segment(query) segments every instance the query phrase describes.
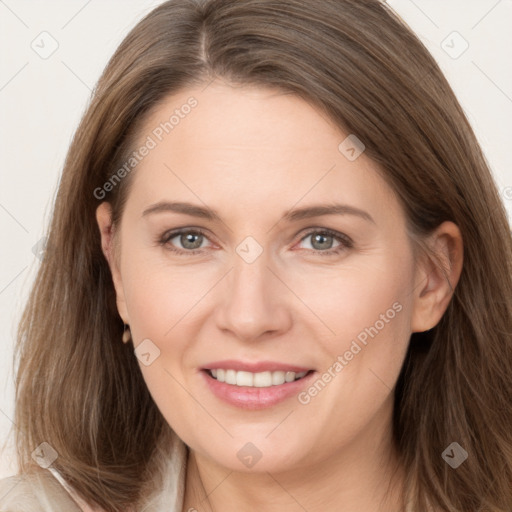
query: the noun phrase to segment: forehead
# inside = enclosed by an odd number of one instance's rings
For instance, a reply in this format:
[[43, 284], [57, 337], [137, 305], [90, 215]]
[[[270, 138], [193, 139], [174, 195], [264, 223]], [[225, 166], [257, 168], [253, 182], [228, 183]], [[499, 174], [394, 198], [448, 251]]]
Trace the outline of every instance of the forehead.
[[287, 210], [299, 202], [303, 205], [317, 201], [338, 202], [345, 200], [355, 206], [365, 205], [373, 209], [372, 216], [379, 216], [379, 207], [401, 213], [393, 192], [381, 177], [375, 164], [363, 153], [354, 162], [347, 158], [339, 146], [349, 136], [343, 132], [315, 108], [297, 96], [274, 89], [251, 86], [235, 87], [221, 82], [214, 82], [207, 86], [188, 88], [166, 98], [148, 117], [138, 135], [138, 147], [149, 141], [151, 148], [136, 167], [132, 191], [140, 205], [165, 199], [200, 201], [219, 210], [240, 206], [247, 213], [252, 212], [262, 214], [262, 203], [269, 209]]

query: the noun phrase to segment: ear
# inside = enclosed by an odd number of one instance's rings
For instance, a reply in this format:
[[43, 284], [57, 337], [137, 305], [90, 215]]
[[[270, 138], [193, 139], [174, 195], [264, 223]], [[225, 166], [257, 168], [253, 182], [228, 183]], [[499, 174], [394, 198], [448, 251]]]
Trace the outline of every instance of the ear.
[[118, 265], [119, 258], [116, 252], [119, 248], [120, 244], [115, 242], [114, 234], [114, 229], [112, 225], [112, 212], [110, 203], [106, 202], [102, 202], [96, 209], [96, 218], [99, 228], [101, 236], [101, 243], [102, 251], [109, 265], [116, 293], [116, 299], [118, 311], [124, 323], [129, 325], [130, 321], [126, 306], [121, 275]]
[[[436, 326], [441, 319], [448, 306], [461, 274], [463, 263], [463, 240], [459, 228], [452, 222], [446, 221], [437, 228], [430, 236], [427, 243], [434, 255], [423, 258], [416, 271], [415, 288], [413, 292], [414, 300], [411, 328], [412, 332], [423, 332]], [[437, 266], [434, 259], [438, 260]]]

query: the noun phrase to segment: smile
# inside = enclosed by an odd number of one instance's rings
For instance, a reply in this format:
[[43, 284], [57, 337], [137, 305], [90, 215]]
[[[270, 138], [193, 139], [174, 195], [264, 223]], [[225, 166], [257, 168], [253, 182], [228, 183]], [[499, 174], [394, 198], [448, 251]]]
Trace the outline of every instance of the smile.
[[259, 410], [269, 408], [294, 397], [308, 386], [313, 380], [317, 373], [314, 369], [309, 370], [303, 367], [284, 364], [264, 362], [260, 363], [242, 363], [231, 360], [210, 364], [199, 372], [202, 377], [207, 389], [219, 400], [237, 408], [253, 410]]

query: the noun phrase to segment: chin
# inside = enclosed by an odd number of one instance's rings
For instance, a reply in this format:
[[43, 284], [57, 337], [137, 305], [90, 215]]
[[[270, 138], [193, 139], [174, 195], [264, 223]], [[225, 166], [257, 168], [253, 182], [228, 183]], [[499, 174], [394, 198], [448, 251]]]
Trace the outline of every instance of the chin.
[[[298, 440], [294, 443], [290, 438], [285, 446], [281, 440], [277, 441], [268, 437], [268, 430], [259, 436], [254, 435], [241, 438], [223, 439], [216, 440], [212, 439], [209, 446], [203, 447], [191, 445], [192, 449], [203, 457], [207, 457], [219, 465], [231, 471], [245, 473], [263, 473], [267, 472], [274, 473], [285, 472], [300, 467], [302, 461], [308, 458], [304, 450], [304, 445]], [[215, 448], [211, 449], [214, 443]]]

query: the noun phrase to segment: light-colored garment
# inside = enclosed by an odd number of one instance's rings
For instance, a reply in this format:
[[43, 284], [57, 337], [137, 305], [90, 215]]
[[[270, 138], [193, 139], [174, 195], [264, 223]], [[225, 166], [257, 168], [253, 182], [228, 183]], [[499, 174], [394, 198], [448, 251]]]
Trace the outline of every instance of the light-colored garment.
[[[0, 512], [102, 512], [101, 509], [88, 507], [53, 468], [31, 474], [19, 475], [0, 480]], [[171, 455], [162, 471], [157, 487], [159, 491], [149, 498], [148, 502], [144, 507], [144, 512], [182, 512], [184, 496], [186, 469], [188, 450], [187, 446], [176, 437], [176, 441], [171, 450]]]

